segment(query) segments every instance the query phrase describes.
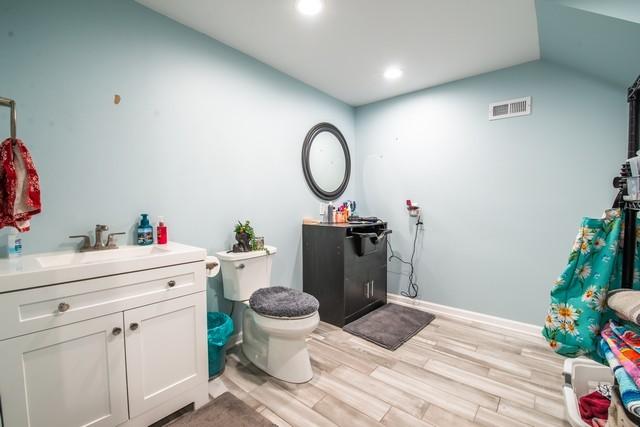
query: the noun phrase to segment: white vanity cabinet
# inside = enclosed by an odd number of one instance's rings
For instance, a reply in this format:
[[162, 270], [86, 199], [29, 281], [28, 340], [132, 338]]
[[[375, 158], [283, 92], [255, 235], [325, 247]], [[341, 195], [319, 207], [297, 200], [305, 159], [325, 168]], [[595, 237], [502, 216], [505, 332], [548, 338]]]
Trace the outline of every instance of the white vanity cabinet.
[[[204, 250], [193, 248], [192, 261], [172, 266], [170, 256], [166, 266], [29, 288], [0, 293], [0, 404], [3, 427], [77, 427], [146, 426], [191, 403], [197, 408], [208, 401], [207, 380], [206, 311]], [[180, 244], [177, 249], [189, 250]]]

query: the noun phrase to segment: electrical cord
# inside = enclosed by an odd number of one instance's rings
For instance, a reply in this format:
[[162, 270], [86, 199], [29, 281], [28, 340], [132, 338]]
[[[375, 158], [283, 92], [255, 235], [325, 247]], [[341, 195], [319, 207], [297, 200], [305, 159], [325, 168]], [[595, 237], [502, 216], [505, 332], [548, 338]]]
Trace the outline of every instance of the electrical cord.
[[391, 244], [389, 239], [387, 239], [387, 243], [391, 253], [391, 254], [387, 260], [391, 261], [395, 258], [402, 264], [410, 266], [409, 282], [406, 291], [401, 291], [401, 295], [409, 298], [414, 299], [418, 296], [419, 286], [415, 279], [415, 270], [414, 261], [419, 228], [423, 223], [420, 216], [416, 223], [415, 235], [414, 235], [412, 251], [410, 259], [408, 262], [402, 259], [400, 256], [396, 255]]

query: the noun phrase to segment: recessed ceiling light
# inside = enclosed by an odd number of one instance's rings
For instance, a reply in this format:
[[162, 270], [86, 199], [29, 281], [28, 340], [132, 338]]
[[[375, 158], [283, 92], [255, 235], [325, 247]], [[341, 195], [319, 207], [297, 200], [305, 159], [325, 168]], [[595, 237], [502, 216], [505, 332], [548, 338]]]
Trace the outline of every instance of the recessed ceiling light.
[[400, 78], [403, 74], [403, 72], [400, 68], [393, 66], [388, 68], [387, 68], [384, 73], [384, 77], [387, 79], [392, 80]]
[[320, 13], [323, 7], [323, 3], [322, 0], [298, 0], [296, 4], [297, 9], [302, 15], [312, 16]]

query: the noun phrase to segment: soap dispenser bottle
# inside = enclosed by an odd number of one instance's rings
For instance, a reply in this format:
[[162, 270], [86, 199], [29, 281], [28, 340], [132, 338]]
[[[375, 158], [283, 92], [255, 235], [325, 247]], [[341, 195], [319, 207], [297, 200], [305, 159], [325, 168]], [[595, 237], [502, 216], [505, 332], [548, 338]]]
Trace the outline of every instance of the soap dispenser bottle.
[[159, 216], [158, 218], [157, 233], [157, 244], [167, 244], [168, 239], [167, 232], [167, 227], [163, 216]]
[[149, 245], [153, 244], [153, 228], [150, 223], [148, 218], [148, 214], [141, 214], [141, 219], [137, 231], [137, 245]]

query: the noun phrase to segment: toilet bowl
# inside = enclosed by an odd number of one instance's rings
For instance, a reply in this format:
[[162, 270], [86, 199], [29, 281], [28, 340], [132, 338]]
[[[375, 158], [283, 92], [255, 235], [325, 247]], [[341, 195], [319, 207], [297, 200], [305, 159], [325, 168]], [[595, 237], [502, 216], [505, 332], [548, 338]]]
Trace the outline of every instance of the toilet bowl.
[[255, 365], [270, 375], [281, 380], [292, 383], [305, 383], [312, 379], [313, 375], [305, 338], [319, 325], [319, 316], [317, 311], [309, 315], [300, 317], [275, 317], [258, 314], [249, 307], [244, 311], [242, 349], [245, 356]]
[[312, 379], [313, 375], [305, 338], [319, 325], [318, 302], [314, 297], [299, 291], [277, 286], [269, 287], [272, 258], [278, 249], [266, 245], [266, 250], [241, 253], [219, 252], [216, 255], [220, 261], [223, 278], [223, 290], [225, 299], [241, 302], [246, 308], [243, 316], [242, 349], [245, 356], [256, 366], [268, 374], [283, 381], [294, 383], [303, 383]]

